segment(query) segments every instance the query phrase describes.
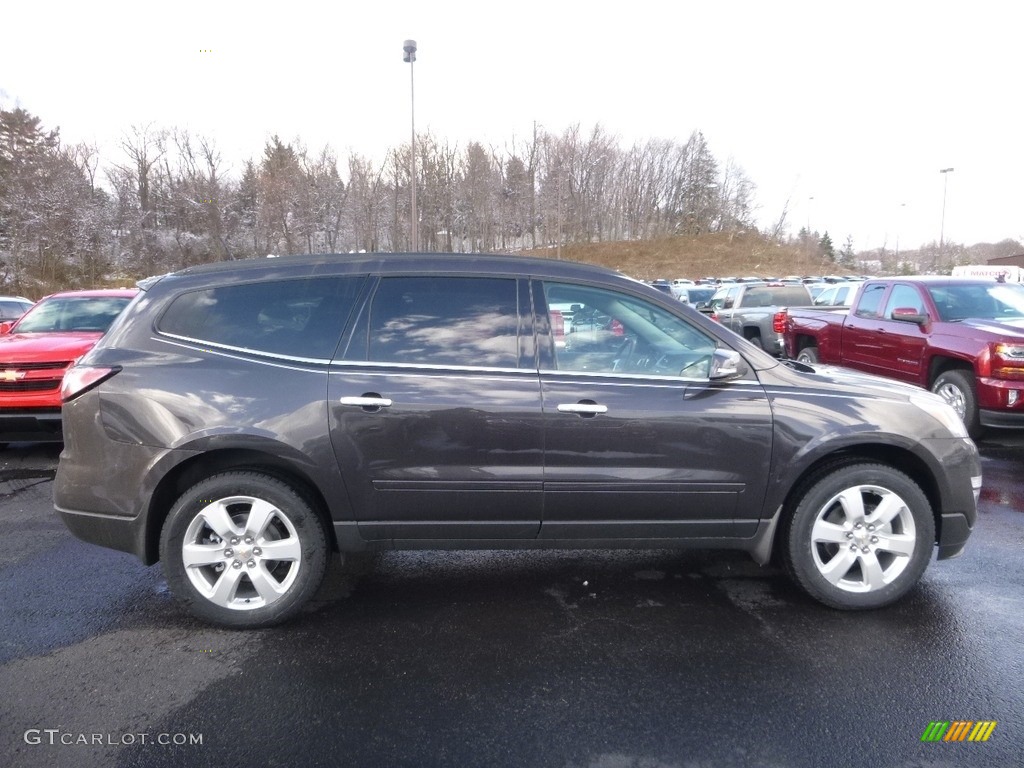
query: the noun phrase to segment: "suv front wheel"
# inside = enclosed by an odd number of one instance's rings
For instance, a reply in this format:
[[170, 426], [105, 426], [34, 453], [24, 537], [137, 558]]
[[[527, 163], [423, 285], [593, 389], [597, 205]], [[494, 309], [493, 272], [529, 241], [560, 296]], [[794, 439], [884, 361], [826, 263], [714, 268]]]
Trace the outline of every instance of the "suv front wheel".
[[205, 620], [232, 628], [258, 628], [277, 624], [295, 614], [316, 592], [322, 581], [326, 566], [327, 544], [323, 526], [310, 505], [295, 489], [280, 480], [256, 472], [240, 471], [215, 475], [193, 486], [176, 501], [163, 526], [159, 548], [165, 575], [173, 594], [192, 613]]
[[857, 463], [830, 467], [809, 483], [786, 522], [780, 544], [786, 569], [794, 580], [811, 596], [831, 607], [845, 609], [870, 609], [888, 605], [904, 595], [918, 582], [930, 559], [935, 539], [935, 525], [931, 505], [920, 487], [904, 473], [884, 464]]

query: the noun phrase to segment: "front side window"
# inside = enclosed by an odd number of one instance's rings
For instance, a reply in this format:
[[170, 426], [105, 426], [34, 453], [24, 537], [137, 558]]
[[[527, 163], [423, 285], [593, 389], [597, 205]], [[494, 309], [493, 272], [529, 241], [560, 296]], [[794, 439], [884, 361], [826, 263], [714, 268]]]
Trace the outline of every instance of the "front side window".
[[296, 358], [324, 360], [331, 358], [364, 277], [326, 277], [228, 285], [188, 292], [177, 297], [160, 319], [157, 327], [163, 333], [190, 340], [227, 346], [233, 348]]
[[705, 378], [709, 375], [711, 356], [716, 346], [714, 340], [684, 320], [657, 306], [640, 299], [613, 291], [585, 286], [551, 282], [543, 284], [548, 307], [571, 306], [574, 310], [564, 329], [564, 343], [555, 343], [555, 366], [557, 370], [605, 374], [618, 373], [693, 378]]
[[367, 359], [372, 362], [424, 365], [514, 368], [518, 366], [519, 322], [517, 281], [511, 278], [433, 277], [390, 277], [382, 279], [372, 300], [370, 312]]
[[919, 314], [925, 314], [925, 308], [923, 300], [916, 288], [912, 286], [903, 284], [894, 285], [887, 302], [885, 313], [885, 318], [889, 319], [893, 319], [893, 314], [896, 309], [912, 309]]

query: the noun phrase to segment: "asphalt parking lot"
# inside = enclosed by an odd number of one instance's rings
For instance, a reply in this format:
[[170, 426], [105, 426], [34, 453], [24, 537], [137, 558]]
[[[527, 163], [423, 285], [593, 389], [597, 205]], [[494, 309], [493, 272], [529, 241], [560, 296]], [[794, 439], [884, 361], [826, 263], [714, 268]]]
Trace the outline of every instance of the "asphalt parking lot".
[[[50, 496], [57, 449], [15, 445], [0, 454], [0, 516], [6, 533], [0, 555], [0, 757], [10, 766], [302, 765], [307, 766], [594, 766], [598, 768], [659, 768], [673, 766], [1018, 766], [1024, 737], [1024, 437], [1002, 432], [981, 444], [985, 477], [979, 523], [963, 557], [931, 565], [918, 589], [892, 609], [855, 614], [832, 611], [808, 600], [777, 571], [758, 567], [741, 554], [688, 552], [390, 553], [334, 569], [314, 605], [297, 620], [282, 627], [249, 633], [212, 629], [189, 618], [171, 599], [159, 568], [74, 540], [52, 512]], [[987, 742], [921, 741], [932, 722], [995, 722]]]

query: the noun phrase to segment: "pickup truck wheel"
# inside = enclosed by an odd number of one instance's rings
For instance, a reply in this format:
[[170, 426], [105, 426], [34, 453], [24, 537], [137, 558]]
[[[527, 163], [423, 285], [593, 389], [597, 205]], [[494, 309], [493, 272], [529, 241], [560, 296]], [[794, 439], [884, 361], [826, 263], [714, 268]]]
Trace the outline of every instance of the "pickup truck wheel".
[[830, 607], [852, 610], [878, 608], [896, 601], [916, 584], [927, 566], [935, 540], [935, 525], [931, 505], [920, 487], [905, 474], [887, 465], [856, 463], [829, 467], [810, 481], [784, 525], [781, 545], [784, 565], [794, 581], [812, 597]]
[[174, 595], [194, 616], [230, 628], [258, 628], [280, 623], [296, 613], [316, 592], [325, 574], [327, 547], [323, 525], [306, 500], [285, 482], [259, 473], [238, 471], [215, 475], [193, 486], [178, 499], [163, 526], [160, 549], [165, 575]]
[[806, 364], [814, 365], [819, 363], [819, 359], [816, 346], [806, 346], [797, 355], [797, 361]]
[[982, 432], [973, 375], [969, 372], [955, 369], [944, 372], [938, 376], [932, 386], [931, 391], [940, 396], [954, 409], [963, 421], [970, 436], [975, 439], [980, 436]]
[[764, 350], [764, 346], [760, 334], [754, 333], [747, 337], [747, 340], [752, 344], [758, 348]]

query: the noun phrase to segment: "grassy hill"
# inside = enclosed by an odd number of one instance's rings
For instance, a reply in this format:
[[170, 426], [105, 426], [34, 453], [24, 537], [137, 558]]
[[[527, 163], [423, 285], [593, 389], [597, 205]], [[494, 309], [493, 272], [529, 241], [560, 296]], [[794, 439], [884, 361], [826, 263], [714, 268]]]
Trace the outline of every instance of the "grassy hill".
[[[591, 243], [562, 245], [561, 259], [601, 265], [612, 268], [639, 279], [674, 278], [685, 277], [693, 279], [706, 276], [750, 276], [777, 277], [787, 275], [831, 274], [846, 271], [834, 262], [811, 253], [800, 245], [774, 243], [755, 233], [735, 235], [713, 233], [695, 236], [678, 236], [654, 240]], [[529, 250], [530, 255], [555, 258], [555, 248]]]
[[[562, 245], [562, 259], [598, 264], [613, 268], [638, 279], [743, 276], [778, 277], [789, 275], [813, 275], [855, 273], [905, 274], [934, 271], [945, 274], [956, 264], [983, 264], [992, 258], [1021, 254], [1024, 248], [1017, 240], [1008, 239], [995, 244], [981, 243], [970, 246], [947, 243], [942, 251], [934, 244], [896, 253], [882, 249], [856, 254], [857, 267], [844, 267], [821, 255], [816, 243], [776, 243], [755, 232], [734, 235], [714, 233], [696, 236], [678, 236], [653, 240], [593, 243]], [[530, 255], [555, 258], [556, 248], [529, 250]]]

